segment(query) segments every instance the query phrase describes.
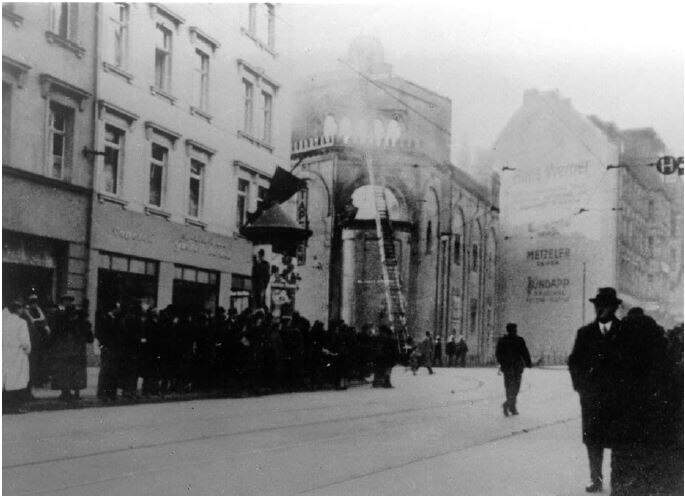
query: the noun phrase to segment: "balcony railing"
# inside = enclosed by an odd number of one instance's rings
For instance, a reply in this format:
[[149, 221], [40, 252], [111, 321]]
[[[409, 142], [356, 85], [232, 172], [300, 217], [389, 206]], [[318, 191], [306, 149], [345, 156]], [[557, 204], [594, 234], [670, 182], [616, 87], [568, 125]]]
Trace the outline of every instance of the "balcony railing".
[[315, 151], [338, 146], [383, 150], [412, 151], [418, 152], [422, 151], [424, 144], [422, 140], [417, 141], [412, 139], [400, 139], [396, 140], [382, 139], [378, 140], [372, 139], [364, 139], [356, 137], [336, 136], [318, 136], [292, 142], [291, 153], [295, 154]]

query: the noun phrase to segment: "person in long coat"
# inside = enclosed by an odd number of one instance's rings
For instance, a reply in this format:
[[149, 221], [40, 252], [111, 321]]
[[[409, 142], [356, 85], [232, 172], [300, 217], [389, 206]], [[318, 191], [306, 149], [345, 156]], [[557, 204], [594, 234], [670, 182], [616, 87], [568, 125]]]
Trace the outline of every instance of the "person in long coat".
[[115, 401], [117, 396], [118, 380], [119, 372], [121, 365], [121, 353], [122, 323], [123, 317], [120, 303], [116, 302], [111, 310], [99, 316], [96, 331], [96, 335], [100, 348], [100, 368], [98, 378], [97, 397], [105, 402]]
[[11, 302], [3, 312], [2, 339], [2, 357], [4, 410], [13, 413], [19, 411], [21, 399], [29, 383], [29, 355], [31, 351], [31, 343], [27, 323], [18, 314], [22, 306], [20, 302]]
[[31, 341], [31, 353], [29, 357], [30, 375], [30, 382], [29, 387], [41, 387], [47, 382], [49, 374], [47, 365], [46, 348], [50, 334], [50, 330], [48, 325], [46, 316], [38, 304], [38, 297], [35, 293], [28, 296], [28, 305], [25, 310], [24, 314], [29, 326], [29, 333]]
[[86, 343], [94, 341], [89, 321], [75, 309], [73, 296], [65, 295], [60, 298], [60, 304], [53, 316], [51, 340], [51, 355], [53, 363], [52, 390], [61, 390], [60, 399], [70, 401], [79, 398], [80, 390], [86, 388], [87, 382]]
[[424, 365], [428, 370], [430, 375], [434, 374], [432, 369], [434, 354], [434, 342], [430, 332], [426, 332], [426, 336], [422, 342], [420, 343], [419, 348], [422, 357], [422, 361], [419, 366]]
[[506, 326], [507, 335], [499, 338], [496, 348], [496, 357], [503, 375], [506, 395], [506, 400], [502, 406], [505, 417], [511, 414], [518, 415], [516, 404], [517, 395], [520, 389], [522, 375], [524, 367], [530, 368], [532, 365], [530, 355], [525, 342], [523, 338], [517, 335], [517, 325], [509, 322]]
[[597, 296], [589, 300], [594, 304], [596, 317], [593, 322], [582, 327], [578, 331], [568, 364], [574, 389], [579, 393], [581, 409], [582, 427], [582, 439], [587, 449], [590, 471], [590, 484], [586, 488], [586, 492], [600, 492], [603, 488], [602, 461], [604, 448], [611, 448], [611, 423], [617, 409], [616, 382], [615, 372], [616, 352], [615, 342], [620, 329], [620, 323], [615, 314], [622, 301], [617, 298], [615, 288], [599, 288]]
[[668, 353], [668, 346], [664, 331], [639, 308], [632, 308], [621, 322], [621, 327], [615, 343], [617, 353], [615, 366], [617, 409], [611, 429], [612, 465], [611, 487], [613, 496], [626, 496], [656, 494], [682, 494], [682, 434], [677, 424], [682, 415], [682, 388], [676, 393], [675, 389], [678, 385]]

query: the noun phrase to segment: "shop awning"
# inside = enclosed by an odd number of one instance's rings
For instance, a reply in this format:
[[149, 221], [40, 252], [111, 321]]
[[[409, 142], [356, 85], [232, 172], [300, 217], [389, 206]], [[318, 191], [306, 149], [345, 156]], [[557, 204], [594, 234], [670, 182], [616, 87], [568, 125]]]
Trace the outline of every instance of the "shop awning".
[[240, 233], [255, 245], [266, 244], [272, 245], [274, 253], [293, 254], [299, 244], [305, 241], [312, 235], [312, 231], [304, 228], [296, 223], [292, 218], [286, 214], [278, 204], [274, 204], [269, 208], [264, 211], [255, 219], [240, 229]]

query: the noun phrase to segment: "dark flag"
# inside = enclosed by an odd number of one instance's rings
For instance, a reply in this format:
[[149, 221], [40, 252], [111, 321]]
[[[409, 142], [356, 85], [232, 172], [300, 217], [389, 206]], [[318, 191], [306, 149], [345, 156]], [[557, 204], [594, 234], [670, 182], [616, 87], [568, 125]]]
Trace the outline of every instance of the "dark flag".
[[282, 168], [277, 166], [271, 181], [268, 193], [268, 198], [270, 202], [276, 203], [280, 204], [287, 200], [297, 192], [306, 187], [306, 182]]

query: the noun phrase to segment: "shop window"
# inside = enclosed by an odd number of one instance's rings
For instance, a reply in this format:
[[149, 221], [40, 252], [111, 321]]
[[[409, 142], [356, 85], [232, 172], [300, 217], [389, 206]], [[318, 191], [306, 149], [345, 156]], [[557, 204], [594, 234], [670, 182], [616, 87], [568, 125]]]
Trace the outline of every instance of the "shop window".
[[235, 309], [239, 312], [249, 307], [250, 298], [252, 290], [252, 284], [251, 277], [237, 274], [232, 274], [231, 279], [231, 286], [230, 307]]
[[172, 32], [161, 24], [157, 24], [156, 29], [155, 67], [155, 84], [156, 88], [166, 91], [170, 91], [171, 77], [172, 38]]
[[49, 165], [50, 175], [54, 178], [61, 179], [65, 177], [67, 171], [71, 166], [73, 143], [74, 110], [70, 108], [51, 101], [49, 109], [49, 121], [48, 125], [49, 137]]
[[218, 302], [218, 292], [219, 280], [217, 272], [198, 268], [176, 265], [172, 299], [173, 303], [190, 311], [196, 311], [208, 309], [214, 312]]
[[67, 2], [51, 3], [51, 9], [50, 28], [52, 32], [64, 39], [75, 41], [77, 33], [78, 19], [78, 4]]
[[151, 147], [150, 175], [149, 176], [149, 196], [148, 201], [150, 205], [161, 207], [163, 200], [163, 188], [168, 160], [168, 149], [154, 142]]
[[157, 262], [147, 260], [134, 257], [130, 257], [123, 255], [119, 255], [106, 252], [100, 252], [100, 260], [99, 267], [103, 269], [125, 272], [135, 273], [153, 276], [157, 275]]
[[116, 3], [110, 4], [104, 3], [103, 7], [108, 12], [107, 25], [107, 39], [109, 52], [107, 57], [109, 62], [116, 67], [123, 68], [127, 67], [128, 57], [129, 14], [129, 5], [122, 3]]
[[119, 194], [119, 178], [123, 154], [123, 148], [125, 131], [108, 124], [105, 127], [105, 151], [103, 171], [103, 188], [105, 192], [115, 195]]
[[144, 274], [145, 274], [146, 270], [146, 262], [141, 260], [133, 259], [131, 259], [129, 265], [129, 271], [133, 273]]
[[157, 284], [158, 262], [105, 252], [100, 252], [98, 276], [97, 301], [97, 309], [99, 313], [111, 310], [117, 302], [125, 307], [130, 303], [144, 304], [150, 307], [156, 306], [157, 292]]
[[199, 217], [201, 213], [201, 208], [204, 185], [204, 174], [205, 164], [196, 159], [191, 159], [190, 167], [189, 192], [188, 215], [195, 217]]
[[196, 48], [196, 99], [195, 97], [197, 108], [203, 111], [207, 111], [209, 103], [209, 72], [210, 62], [209, 55]]

